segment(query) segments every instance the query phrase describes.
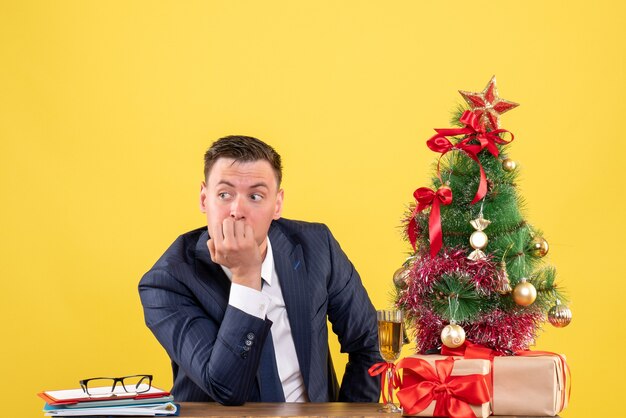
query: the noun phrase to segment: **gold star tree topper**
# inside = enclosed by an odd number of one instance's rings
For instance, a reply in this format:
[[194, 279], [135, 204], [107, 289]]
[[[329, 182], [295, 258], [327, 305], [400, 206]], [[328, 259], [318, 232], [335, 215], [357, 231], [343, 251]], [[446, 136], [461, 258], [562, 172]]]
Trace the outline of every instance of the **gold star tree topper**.
[[499, 119], [500, 115], [520, 105], [517, 103], [502, 99], [498, 96], [495, 74], [482, 92], [470, 92], [458, 90], [474, 112], [478, 114], [481, 123], [492, 130], [499, 129]]

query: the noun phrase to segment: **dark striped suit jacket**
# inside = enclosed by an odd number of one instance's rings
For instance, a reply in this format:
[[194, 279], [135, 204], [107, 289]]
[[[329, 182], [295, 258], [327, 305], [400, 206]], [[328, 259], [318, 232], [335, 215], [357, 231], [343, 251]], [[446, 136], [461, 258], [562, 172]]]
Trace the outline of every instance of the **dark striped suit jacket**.
[[[230, 282], [219, 265], [212, 262], [207, 247], [208, 233], [206, 228], [200, 228], [179, 237], [140, 282], [139, 290], [146, 323], [171, 358], [174, 378], [172, 393], [178, 401], [215, 401], [225, 404], [241, 404], [247, 401], [260, 401], [257, 371], [262, 347], [272, 322], [259, 319], [228, 305]], [[379, 398], [379, 380], [369, 376], [367, 370], [373, 364], [381, 360], [378, 352], [376, 314], [357, 272], [325, 225], [282, 219], [273, 222], [268, 233], [292, 331], [299, 363], [309, 399], [313, 402], [342, 401], [377, 402]], [[342, 351], [350, 354], [339, 394], [328, 349], [327, 317], [338, 336]], [[245, 348], [251, 333], [253, 345]]]

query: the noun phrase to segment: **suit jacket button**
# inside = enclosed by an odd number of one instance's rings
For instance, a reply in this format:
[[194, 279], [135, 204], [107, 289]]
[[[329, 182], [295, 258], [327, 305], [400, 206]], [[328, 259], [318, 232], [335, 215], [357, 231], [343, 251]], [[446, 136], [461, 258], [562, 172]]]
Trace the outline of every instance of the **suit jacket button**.
[[[250, 346], [248, 345], [247, 345], [243, 346], [244, 353], [245, 352], [246, 352], [250, 350]], [[246, 343], [248, 342], [247, 340]]]
[[249, 347], [253, 344], [251, 340], [247, 339], [249, 340], [245, 340], [245, 344], [248, 348]]
[[247, 337], [248, 340], [254, 340], [255, 336], [251, 331], [250, 333], [248, 333], [246, 337]]

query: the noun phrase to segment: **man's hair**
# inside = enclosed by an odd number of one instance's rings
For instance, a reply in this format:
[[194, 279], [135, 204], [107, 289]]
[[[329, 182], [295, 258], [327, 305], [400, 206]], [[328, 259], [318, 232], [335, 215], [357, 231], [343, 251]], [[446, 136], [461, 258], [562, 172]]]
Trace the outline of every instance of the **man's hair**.
[[213, 165], [220, 158], [229, 158], [239, 162], [250, 162], [264, 160], [270, 163], [275, 173], [279, 188], [282, 180], [282, 170], [281, 157], [271, 146], [256, 138], [247, 136], [232, 135], [221, 138], [214, 142], [204, 155], [204, 177], [206, 181]]

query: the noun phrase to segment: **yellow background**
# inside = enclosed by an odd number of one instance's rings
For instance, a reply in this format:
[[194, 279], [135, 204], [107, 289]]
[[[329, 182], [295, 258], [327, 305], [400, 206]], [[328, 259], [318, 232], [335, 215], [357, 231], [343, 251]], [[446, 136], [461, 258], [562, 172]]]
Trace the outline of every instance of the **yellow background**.
[[[360, 1], [3, 1], [0, 5], [0, 141], [1, 372], [2, 413], [8, 416], [41, 416], [42, 401], [34, 395], [41, 390], [75, 387], [79, 378], [148, 372], [156, 375], [156, 385], [169, 389], [171, 378], [168, 357], [145, 326], [136, 287], [139, 280], [177, 235], [204, 224], [197, 205], [204, 150], [219, 136], [238, 133], [257, 136], [276, 146], [285, 160], [286, 217], [327, 222], [356, 266], [377, 308], [388, 306], [392, 272], [403, 262], [407, 248], [397, 227], [415, 188], [428, 184], [435, 155], [424, 146], [434, 127], [449, 127], [450, 113], [461, 100], [456, 90], [481, 91], [494, 73], [502, 97], [523, 104], [503, 117], [503, 125], [517, 135], [511, 151], [522, 171], [519, 189], [526, 200], [528, 220], [543, 230], [551, 246], [549, 258], [572, 299], [573, 323], [561, 331], [547, 325], [536, 348], [566, 353], [574, 375], [571, 405], [563, 417], [612, 416], [623, 402], [624, 348], [624, 180], [625, 48], [624, 3], [617, 1], [492, 2]], [[336, 353], [336, 365], [341, 369], [346, 358]]]

